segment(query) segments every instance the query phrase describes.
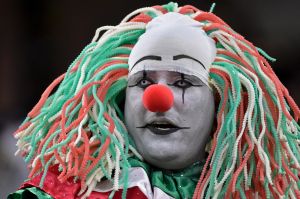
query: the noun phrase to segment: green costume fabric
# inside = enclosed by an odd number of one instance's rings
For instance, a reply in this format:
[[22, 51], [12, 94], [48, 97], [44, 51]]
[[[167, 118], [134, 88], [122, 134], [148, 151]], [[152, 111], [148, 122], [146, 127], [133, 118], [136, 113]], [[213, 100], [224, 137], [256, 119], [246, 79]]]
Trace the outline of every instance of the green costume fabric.
[[201, 173], [204, 163], [205, 162], [198, 162], [189, 167], [179, 171], [173, 172], [168, 171], [164, 171], [158, 168], [152, 167], [144, 162], [140, 161], [135, 158], [129, 158], [129, 162], [132, 167], [142, 167], [146, 172], [149, 178], [152, 187], [157, 187], [169, 195], [175, 198], [192, 198], [193, 194]]
[[40, 189], [36, 187], [29, 187], [17, 191], [9, 195], [7, 199], [54, 199], [51, 196], [44, 192]]

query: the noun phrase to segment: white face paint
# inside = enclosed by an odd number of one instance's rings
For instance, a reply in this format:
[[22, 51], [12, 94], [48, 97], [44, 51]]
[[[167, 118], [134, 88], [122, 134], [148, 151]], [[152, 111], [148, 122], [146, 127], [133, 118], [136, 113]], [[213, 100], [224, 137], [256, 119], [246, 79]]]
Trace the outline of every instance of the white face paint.
[[[146, 68], [149, 70], [163, 70], [183, 73], [189, 75], [193, 75], [201, 79], [204, 84], [208, 85], [208, 70], [215, 58], [216, 52], [215, 42], [211, 38], [210, 39], [202, 28], [202, 24], [194, 20], [187, 16], [171, 12], [155, 18], [147, 24], [146, 31], [143, 35], [141, 35], [131, 52], [129, 59], [129, 76], [130, 76], [137, 72], [142, 71]], [[145, 66], [144, 57], [149, 58]]]
[[[214, 97], [212, 92], [208, 86], [209, 79], [208, 74], [209, 68], [215, 57], [216, 51], [214, 41], [206, 35], [202, 28], [202, 24], [186, 16], [176, 13], [169, 13], [158, 17], [149, 22], [146, 28], [146, 32], [141, 36], [133, 48], [129, 57], [129, 67], [128, 86], [126, 91], [125, 112], [125, 120], [129, 133], [132, 137], [136, 145], [138, 151], [146, 161], [155, 166], [165, 169], [182, 169], [204, 158], [205, 152], [205, 147], [210, 135], [214, 116]], [[163, 84], [169, 87], [173, 93], [174, 97], [174, 102], [172, 108], [165, 112], [152, 112], [144, 108], [142, 100], [145, 88], [153, 83], [158, 84]]]
[[[129, 77], [128, 82], [128, 86], [126, 91], [125, 112], [125, 120], [129, 133], [132, 137], [136, 145], [138, 151], [147, 162], [157, 167], [165, 169], [182, 169], [203, 158], [205, 154], [205, 146], [211, 133], [211, 130], [214, 117], [214, 97], [212, 91], [197, 77], [176, 72], [168, 71], [140, 71]], [[166, 112], [162, 113], [158, 112], [151, 112], [144, 108], [142, 100], [145, 88], [154, 83], [162, 84], [169, 87], [173, 93], [174, 97], [174, 102], [173, 107]]]

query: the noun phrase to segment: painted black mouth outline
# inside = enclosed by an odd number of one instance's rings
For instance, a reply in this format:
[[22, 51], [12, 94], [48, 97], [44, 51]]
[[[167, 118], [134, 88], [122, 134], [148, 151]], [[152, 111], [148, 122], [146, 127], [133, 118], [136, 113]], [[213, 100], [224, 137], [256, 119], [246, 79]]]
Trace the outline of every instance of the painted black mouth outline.
[[[155, 122], [153, 122], [149, 124], [144, 125], [146, 126], [136, 127], [137, 128], [146, 128], [148, 129], [155, 134], [165, 135], [176, 132], [177, 131], [183, 129], [188, 129], [191, 127], [179, 127], [171, 123], [167, 122], [163, 124], [158, 124]], [[164, 128], [167, 129], [169, 130], [164, 130]]]

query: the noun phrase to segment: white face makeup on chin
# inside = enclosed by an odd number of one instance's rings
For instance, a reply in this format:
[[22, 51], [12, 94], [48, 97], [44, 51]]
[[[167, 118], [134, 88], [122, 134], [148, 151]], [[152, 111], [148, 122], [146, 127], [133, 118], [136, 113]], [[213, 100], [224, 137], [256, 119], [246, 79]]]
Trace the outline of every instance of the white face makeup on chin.
[[[214, 115], [214, 97], [212, 91], [197, 77], [176, 72], [168, 71], [140, 71], [129, 77], [125, 103], [125, 120], [128, 130], [134, 141], [138, 151], [147, 162], [157, 167], [165, 169], [182, 169], [204, 158], [205, 152], [205, 147], [211, 132]], [[167, 112], [152, 112], [144, 108], [142, 99], [145, 88], [153, 83], [162, 84], [168, 86], [174, 94], [174, 104]]]

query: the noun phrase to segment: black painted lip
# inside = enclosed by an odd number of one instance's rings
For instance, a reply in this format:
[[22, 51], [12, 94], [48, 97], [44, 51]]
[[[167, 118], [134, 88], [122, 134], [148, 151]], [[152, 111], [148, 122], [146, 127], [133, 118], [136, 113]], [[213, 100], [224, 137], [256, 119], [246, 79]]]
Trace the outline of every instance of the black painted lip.
[[137, 127], [138, 128], [146, 128], [148, 129], [155, 134], [164, 135], [170, 134], [182, 129], [189, 129], [189, 127], [179, 127], [170, 123], [169, 125], [172, 126], [167, 129], [169, 130], [164, 130], [160, 129], [157, 127], [155, 126], [158, 126], [153, 124], [153, 123], [150, 124], [146, 124], [145, 126]]
[[181, 129], [182, 128], [177, 127], [171, 128], [168, 129], [170, 130], [162, 130], [155, 127], [151, 125], [146, 125], [147, 130], [148, 129], [155, 134], [165, 135], [173, 133]]

